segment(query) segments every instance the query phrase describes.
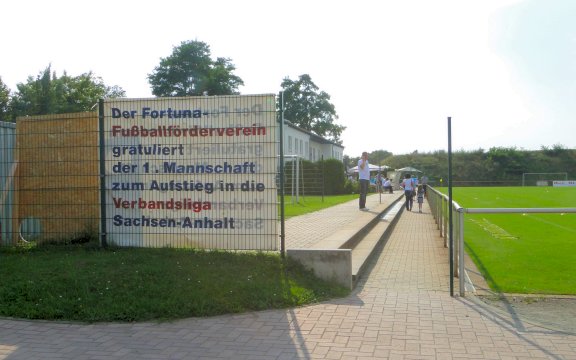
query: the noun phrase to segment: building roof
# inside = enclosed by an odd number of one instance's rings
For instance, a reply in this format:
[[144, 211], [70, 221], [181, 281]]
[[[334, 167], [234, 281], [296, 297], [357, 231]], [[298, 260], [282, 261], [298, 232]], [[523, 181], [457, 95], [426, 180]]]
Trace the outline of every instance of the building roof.
[[316, 142], [324, 144], [331, 144], [340, 147], [344, 150], [344, 146], [333, 141], [328, 139], [326, 139], [308, 130], [303, 129], [299, 127], [293, 123], [288, 120], [284, 119], [284, 123], [292, 128], [307, 134]]

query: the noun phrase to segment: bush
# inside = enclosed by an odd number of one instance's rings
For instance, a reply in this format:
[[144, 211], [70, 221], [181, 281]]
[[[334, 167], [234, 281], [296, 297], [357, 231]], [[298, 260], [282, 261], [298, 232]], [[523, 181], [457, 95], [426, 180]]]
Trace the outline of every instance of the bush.
[[[298, 179], [301, 195], [334, 195], [349, 194], [354, 192], [355, 184], [346, 185], [346, 179], [344, 166], [341, 161], [334, 159], [330, 159], [322, 161], [314, 162], [304, 160], [300, 160], [299, 167]], [[284, 174], [284, 192], [289, 195], [293, 191], [292, 187], [295, 186], [295, 178], [296, 165], [295, 161], [289, 161], [285, 163]]]
[[325, 187], [325, 195], [332, 195], [345, 194], [345, 185], [346, 181], [344, 165], [341, 161], [334, 159], [328, 159], [323, 162], [324, 181]]
[[351, 180], [346, 180], [345, 184], [344, 185], [344, 193], [347, 194], [354, 194], [357, 192], [357, 188], [358, 186], [356, 182]]

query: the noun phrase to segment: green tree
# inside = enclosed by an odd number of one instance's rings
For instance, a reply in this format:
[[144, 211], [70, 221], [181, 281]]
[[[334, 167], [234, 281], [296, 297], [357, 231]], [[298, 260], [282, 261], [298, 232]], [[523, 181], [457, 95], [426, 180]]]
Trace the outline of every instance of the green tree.
[[54, 113], [51, 106], [53, 103], [53, 94], [50, 90], [51, 84], [51, 66], [49, 65], [46, 69], [40, 72], [35, 79], [31, 76], [29, 76], [26, 83], [18, 83], [16, 92], [11, 99], [11, 105], [14, 118], [17, 116], [30, 115], [49, 114]]
[[26, 83], [17, 83], [17, 90], [11, 99], [11, 111], [13, 120], [18, 116], [54, 114], [90, 111], [100, 98], [116, 98], [125, 96], [125, 91], [117, 86], [106, 86], [101, 78], [96, 76], [91, 72], [85, 73], [75, 77], [68, 76], [65, 71], [62, 77], [58, 77], [55, 72], [51, 74], [51, 65], [41, 72], [35, 77], [29, 76]]
[[90, 72], [74, 77], [69, 77], [66, 73], [54, 82], [55, 110], [56, 113], [68, 113], [89, 110], [101, 98], [114, 98], [125, 97], [125, 91], [121, 88], [117, 86], [106, 86], [101, 78], [95, 76]]
[[564, 152], [567, 149], [561, 144], [556, 144], [551, 147], [553, 148], [549, 148], [546, 146], [541, 146], [541, 150], [547, 155], [552, 156], [558, 155]]
[[526, 156], [526, 152], [517, 150], [515, 147], [505, 148], [507, 147], [493, 147], [488, 150], [487, 156], [496, 171], [501, 174], [505, 174], [504, 179], [510, 179], [516, 177], [524, 172], [528, 172], [525, 162]]
[[311, 77], [307, 74], [302, 74], [296, 82], [286, 77], [281, 83], [284, 99], [284, 117], [301, 128], [312, 132], [337, 143], [341, 145], [340, 135], [346, 127], [335, 124], [334, 120], [338, 119], [334, 106], [330, 101], [330, 95], [323, 91], [319, 91], [319, 88], [312, 82]]
[[238, 87], [244, 84], [241, 78], [233, 74], [235, 68], [230, 59], [220, 57], [212, 61], [209, 45], [200, 41], [186, 41], [173, 48], [172, 54], [166, 58], [161, 58], [160, 64], [147, 76], [154, 95], [160, 97], [183, 96], [200, 96], [205, 94], [214, 95], [226, 95], [239, 94]]
[[342, 161], [345, 169], [348, 169], [355, 166], [354, 164], [353, 166], [353, 159], [349, 158], [351, 157], [347, 155], [344, 155]]
[[[551, 149], [543, 146], [541, 151], [531, 151], [519, 150], [515, 148], [495, 147], [486, 152], [482, 149], [470, 151], [457, 151], [452, 153], [452, 177], [456, 186], [517, 186], [521, 184], [522, 174], [530, 172], [557, 173], [567, 172], [569, 180], [576, 177], [576, 150], [568, 149], [558, 143]], [[383, 160], [385, 164], [397, 169], [408, 166], [415, 167], [428, 176], [432, 185], [439, 185], [438, 179], [443, 178], [445, 182], [448, 177], [447, 160], [447, 152], [443, 150], [430, 153], [415, 153], [391, 156]]]
[[319, 161], [319, 165], [323, 168], [324, 173], [325, 189], [325, 195], [345, 194], [345, 190], [346, 176], [344, 167], [343, 162], [336, 159], [328, 159], [323, 161]]
[[0, 121], [7, 121], [11, 120], [10, 117], [10, 90], [4, 82], [3, 82], [1, 76], [0, 79]]
[[392, 153], [388, 151], [384, 150], [378, 150], [371, 152], [369, 155], [369, 162], [379, 166], [382, 165], [388, 165], [384, 163], [385, 159], [392, 155]]

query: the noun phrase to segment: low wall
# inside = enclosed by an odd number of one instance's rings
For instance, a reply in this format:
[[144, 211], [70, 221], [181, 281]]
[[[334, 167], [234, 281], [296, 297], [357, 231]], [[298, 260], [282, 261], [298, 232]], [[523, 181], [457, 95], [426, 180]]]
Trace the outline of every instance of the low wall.
[[287, 256], [302, 263], [305, 267], [313, 270], [316, 276], [324, 280], [331, 281], [351, 289], [353, 285], [352, 280], [352, 249], [286, 249]]

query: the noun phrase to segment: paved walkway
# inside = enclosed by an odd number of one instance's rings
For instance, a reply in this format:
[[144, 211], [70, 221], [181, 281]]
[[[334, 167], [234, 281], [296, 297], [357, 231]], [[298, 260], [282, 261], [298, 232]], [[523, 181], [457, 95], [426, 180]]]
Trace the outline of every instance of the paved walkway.
[[[86, 325], [31, 321], [0, 320], [0, 359], [296, 359], [576, 359], [576, 336], [530, 325], [487, 307], [472, 297], [450, 297], [447, 254], [426, 203], [423, 214], [404, 211], [383, 251], [371, 261], [369, 271], [351, 295], [345, 298], [300, 308], [257, 312], [208, 318], [193, 318], [169, 323], [105, 324]], [[319, 218], [330, 222], [335, 217], [353, 218], [359, 212], [355, 201], [324, 212]], [[287, 223], [287, 246], [301, 247], [305, 244], [313, 244], [315, 240], [310, 237], [306, 240], [288, 236], [291, 226], [297, 226], [297, 221]], [[377, 205], [377, 196], [370, 196], [368, 206]], [[322, 228], [322, 223], [318, 220], [308, 226], [312, 228]]]

